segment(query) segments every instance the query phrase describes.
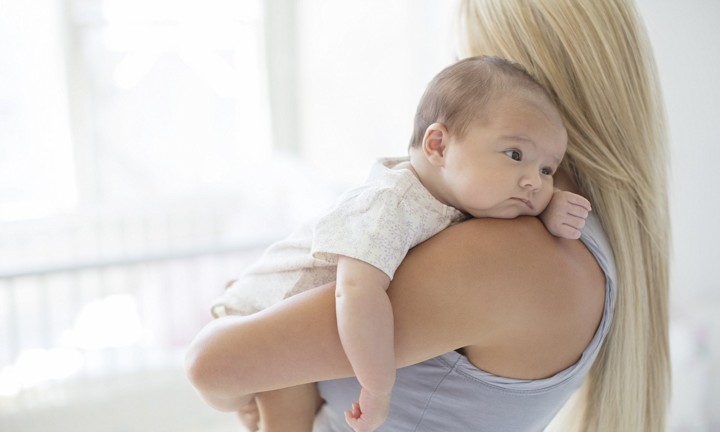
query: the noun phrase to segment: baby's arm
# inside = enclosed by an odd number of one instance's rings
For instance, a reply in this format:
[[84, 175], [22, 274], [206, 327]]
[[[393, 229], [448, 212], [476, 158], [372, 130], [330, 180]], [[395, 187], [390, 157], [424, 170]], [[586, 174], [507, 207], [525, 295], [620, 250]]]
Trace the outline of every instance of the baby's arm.
[[586, 218], [591, 210], [590, 202], [585, 198], [577, 194], [571, 192], [555, 189], [551, 200], [547, 207], [539, 216], [543, 223], [550, 233], [558, 237], [569, 239], [576, 239], [580, 238], [582, 228], [584, 227]]
[[356, 432], [373, 431], [382, 424], [388, 415], [390, 396], [395, 379], [394, 329], [392, 308], [386, 292], [390, 279], [385, 273], [368, 263], [340, 255], [338, 262], [336, 290], [336, 310], [338, 330], [343, 348], [362, 387], [359, 399], [345, 415], [348, 423]]

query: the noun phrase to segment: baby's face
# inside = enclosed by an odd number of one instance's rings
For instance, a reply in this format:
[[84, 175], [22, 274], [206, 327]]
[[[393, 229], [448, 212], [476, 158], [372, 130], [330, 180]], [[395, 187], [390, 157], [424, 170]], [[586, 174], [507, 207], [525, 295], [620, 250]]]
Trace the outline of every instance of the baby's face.
[[567, 144], [567, 135], [558, 113], [546, 102], [525, 96], [511, 96], [495, 101], [483, 117], [483, 121], [470, 125], [463, 137], [457, 139], [451, 136], [445, 155], [444, 177], [449, 195], [449, 204], [475, 217], [513, 218], [522, 215], [537, 215], [543, 211], [550, 201], [553, 191], [553, 176], [563, 158]]

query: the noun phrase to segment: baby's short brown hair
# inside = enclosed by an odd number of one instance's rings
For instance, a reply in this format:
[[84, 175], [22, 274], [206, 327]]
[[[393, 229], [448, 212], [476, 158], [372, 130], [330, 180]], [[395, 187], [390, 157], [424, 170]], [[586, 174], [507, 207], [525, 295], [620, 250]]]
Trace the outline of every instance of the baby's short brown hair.
[[472, 121], [478, 120], [479, 116], [489, 107], [490, 102], [505, 94], [517, 91], [539, 94], [554, 107], [556, 106], [553, 99], [539, 83], [521, 65], [499, 57], [477, 56], [461, 60], [447, 67], [437, 74], [429, 84], [419, 103], [414, 121], [413, 134], [410, 143], [411, 148], [420, 146], [427, 127], [434, 123], [442, 123], [451, 134], [462, 137]]

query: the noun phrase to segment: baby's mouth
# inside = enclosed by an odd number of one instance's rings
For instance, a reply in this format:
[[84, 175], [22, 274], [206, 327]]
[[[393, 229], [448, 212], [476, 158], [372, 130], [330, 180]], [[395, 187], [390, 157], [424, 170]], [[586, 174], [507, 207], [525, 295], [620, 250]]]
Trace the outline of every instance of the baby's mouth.
[[532, 202], [529, 200], [525, 198], [513, 198], [520, 201], [524, 203], [530, 210], [534, 210], [534, 206]]

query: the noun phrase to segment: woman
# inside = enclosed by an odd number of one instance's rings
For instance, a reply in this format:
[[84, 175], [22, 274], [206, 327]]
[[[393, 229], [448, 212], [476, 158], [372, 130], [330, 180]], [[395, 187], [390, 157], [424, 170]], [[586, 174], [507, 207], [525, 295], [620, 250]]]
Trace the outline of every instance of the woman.
[[[645, 32], [630, 0], [463, 0], [461, 8], [463, 55], [499, 55], [524, 65], [558, 99], [568, 133], [568, 150], [555, 186], [580, 193], [590, 200], [594, 210], [580, 242], [552, 238], [536, 219], [472, 220], [449, 228], [412, 250], [399, 269], [388, 291], [393, 305], [398, 376], [389, 419], [379, 430], [542, 430], [576, 389], [584, 382], [571, 418], [577, 431], [663, 431], [669, 383], [667, 328], [668, 275], [667, 264], [669, 242], [663, 114], [654, 63]], [[256, 392], [262, 409], [262, 399], [287, 396], [291, 392], [274, 390], [318, 380], [326, 403], [321, 413], [337, 430], [343, 427], [342, 414], [358, 391], [351, 370], [336, 333], [333, 287], [325, 286], [298, 296], [251, 317], [216, 320], [200, 333], [189, 352], [188, 374], [206, 400], [220, 409], [239, 410]], [[264, 413], [269, 424], [293, 424], [293, 416]]]

